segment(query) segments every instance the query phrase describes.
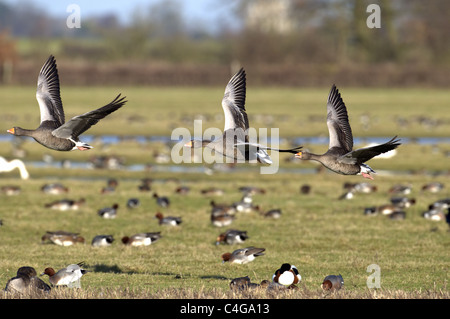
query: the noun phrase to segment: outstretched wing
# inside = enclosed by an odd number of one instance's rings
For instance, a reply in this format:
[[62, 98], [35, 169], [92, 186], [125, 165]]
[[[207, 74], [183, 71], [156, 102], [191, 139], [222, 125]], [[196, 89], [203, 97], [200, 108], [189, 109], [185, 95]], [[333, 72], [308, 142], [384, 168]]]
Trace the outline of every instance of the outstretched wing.
[[365, 148], [361, 148], [348, 153], [338, 158], [338, 161], [343, 163], [350, 164], [357, 164], [355, 163], [361, 164], [373, 158], [374, 157], [386, 152], [390, 151], [396, 148], [401, 144], [399, 138], [398, 140], [396, 136], [389, 141], [383, 144]]
[[351, 129], [345, 104], [344, 103], [338, 90], [335, 85], [333, 85], [329, 94], [327, 102], [327, 124], [329, 132], [329, 148], [338, 147], [343, 149], [347, 152], [351, 151], [353, 147], [353, 138]]
[[246, 90], [246, 73], [242, 67], [230, 80], [227, 85], [225, 91], [224, 96], [222, 100], [222, 105], [225, 117], [224, 131], [237, 128], [241, 129], [245, 131], [249, 128], [249, 124], [248, 119], [245, 108]]
[[41, 69], [38, 78], [36, 97], [40, 110], [40, 122], [49, 121], [53, 121], [57, 122], [58, 126], [64, 124], [65, 118], [62, 102], [60, 96], [60, 89], [58, 72], [54, 56], [51, 55], [47, 60]]
[[72, 118], [66, 123], [52, 132], [53, 135], [60, 138], [76, 138], [106, 116], [117, 110], [124, 105], [128, 101], [124, 101], [125, 97], [120, 98], [120, 93], [112, 102], [100, 108], [83, 114]]

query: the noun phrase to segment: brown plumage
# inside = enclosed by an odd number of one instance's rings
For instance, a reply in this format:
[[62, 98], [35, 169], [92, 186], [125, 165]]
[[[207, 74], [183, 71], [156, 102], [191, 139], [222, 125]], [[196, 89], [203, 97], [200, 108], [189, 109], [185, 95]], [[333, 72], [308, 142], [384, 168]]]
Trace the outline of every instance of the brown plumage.
[[58, 151], [87, 150], [93, 147], [80, 141], [78, 137], [92, 126], [98, 123], [97, 122], [126, 104], [125, 97], [120, 98], [120, 94], [110, 103], [98, 109], [74, 117], [65, 123], [65, 118], [63, 106], [60, 95], [60, 89], [59, 78], [55, 58], [51, 55], [47, 60], [41, 69], [38, 78], [36, 96], [40, 109], [40, 126], [34, 130], [24, 129], [20, 127], [14, 127], [7, 131], [15, 136], [30, 136], [43, 146]]
[[394, 149], [401, 144], [396, 136], [386, 143], [370, 147], [353, 150], [353, 138], [352, 131], [350, 126], [346, 107], [337, 88], [333, 85], [328, 98], [327, 105], [327, 124], [329, 132], [329, 148], [327, 152], [321, 155], [310, 153], [306, 151], [298, 152], [295, 156], [303, 160], [312, 160], [320, 162], [322, 165], [339, 174], [348, 175], [354, 175], [361, 174], [364, 178], [373, 179], [370, 173], [375, 173], [375, 171], [364, 163], [376, 156]]

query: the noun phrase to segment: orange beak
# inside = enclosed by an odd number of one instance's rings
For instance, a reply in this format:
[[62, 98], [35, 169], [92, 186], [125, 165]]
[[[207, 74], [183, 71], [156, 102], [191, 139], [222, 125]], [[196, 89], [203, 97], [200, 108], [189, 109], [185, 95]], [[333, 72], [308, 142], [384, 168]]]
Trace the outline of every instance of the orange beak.
[[301, 151], [297, 153], [295, 155], [296, 158], [302, 158], [302, 152]]
[[194, 142], [190, 141], [188, 142], [183, 146], [188, 147], [193, 147], [193, 143]]
[[15, 132], [14, 128], [12, 128], [6, 131], [11, 134], [15, 134]]

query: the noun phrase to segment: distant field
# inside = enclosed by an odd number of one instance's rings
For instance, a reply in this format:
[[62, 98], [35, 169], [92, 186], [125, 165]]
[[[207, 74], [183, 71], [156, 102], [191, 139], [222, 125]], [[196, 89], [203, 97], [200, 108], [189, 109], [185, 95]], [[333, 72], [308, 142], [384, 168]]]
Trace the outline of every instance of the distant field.
[[[449, 298], [449, 226], [444, 222], [432, 222], [423, 218], [422, 213], [432, 201], [450, 196], [447, 175], [423, 174], [432, 171], [449, 172], [448, 145], [428, 145], [408, 144], [400, 147], [393, 159], [374, 159], [370, 163], [375, 170], [397, 172], [402, 174], [386, 175], [379, 173], [371, 183], [378, 186], [378, 191], [372, 195], [358, 194], [351, 200], [339, 200], [345, 182], [363, 182], [361, 177], [346, 177], [326, 172], [310, 174], [289, 173], [300, 168], [317, 168], [314, 164], [285, 161], [290, 155], [281, 155], [281, 165], [288, 173], [260, 175], [255, 165], [245, 171], [225, 173], [217, 172], [212, 175], [179, 172], [55, 169], [30, 167], [31, 180], [20, 181], [17, 171], [0, 175], [0, 186], [13, 184], [22, 187], [18, 197], [1, 194], [0, 219], [4, 222], [0, 229], [0, 285], [5, 285], [20, 266], [29, 265], [41, 271], [48, 266], [58, 268], [84, 260], [90, 273], [82, 279], [82, 291], [53, 292], [53, 298], [239, 298], [249, 296], [231, 294], [228, 283], [235, 277], [249, 276], [254, 283], [271, 277], [273, 272], [286, 262], [296, 265], [303, 278], [298, 290], [280, 296], [284, 298]], [[92, 135], [113, 134], [124, 135], [169, 136], [175, 127], [193, 129], [193, 119], [205, 117], [204, 127], [224, 128], [220, 102], [224, 88], [121, 88], [107, 87], [78, 88], [61, 86], [67, 118], [108, 103], [120, 92], [128, 97], [129, 104], [88, 131]], [[340, 88], [347, 106], [355, 136], [450, 137], [450, 116], [447, 111], [450, 92], [442, 90], [380, 90]], [[249, 88], [247, 92], [247, 107], [251, 125], [257, 128], [279, 128], [280, 136], [287, 137], [327, 135], [325, 103], [329, 88], [299, 89]], [[30, 140], [20, 146], [27, 152], [24, 161], [41, 160], [44, 154], [51, 154], [55, 160], [87, 161], [93, 156], [116, 154], [125, 157], [127, 164], [144, 163], [155, 165], [154, 150], [168, 152], [167, 147], [158, 143], [145, 145], [123, 142], [112, 146], [92, 145], [96, 148], [87, 152], [59, 153], [48, 151]], [[217, 228], [209, 224], [210, 202], [232, 203], [242, 198], [237, 187], [247, 185], [263, 187], [268, 193], [254, 196], [254, 202], [264, 209], [281, 208], [283, 213], [279, 220], [266, 219], [256, 213], [239, 214], [231, 227]], [[33, 128], [38, 125], [39, 115], [34, 88], [0, 87], [1, 132], [13, 126]], [[243, 246], [214, 245], [217, 235], [229, 228], [247, 230], [250, 238], [245, 245], [266, 247], [266, 255], [247, 265], [221, 264], [220, 254]], [[406, 220], [391, 220], [385, 216], [364, 216], [364, 208], [389, 202], [388, 188], [397, 183], [414, 185], [411, 197], [417, 198], [417, 204], [408, 209]], [[87, 239], [87, 244], [66, 247], [40, 243], [44, 231], [59, 229], [81, 233]], [[152, 246], [138, 248], [126, 247], [119, 241], [122, 236], [145, 231], [161, 231], [163, 238]], [[65, 197], [75, 199], [86, 197], [87, 205], [78, 212], [49, 211], [43, 204]], [[326, 275], [341, 273], [346, 287], [337, 294], [325, 296], [319, 286]], [[183, 216], [183, 225], [177, 229], [159, 226], [154, 216], [158, 209], [166, 215]], [[47, 182], [60, 182], [71, 188], [67, 195], [43, 195], [39, 188]], [[367, 266], [378, 264], [381, 270], [381, 289], [367, 289]], [[93, 235], [111, 233], [116, 240], [111, 247], [96, 249], [90, 246]], [[115, 220], [103, 220], [97, 214], [97, 210], [117, 202], [121, 207]], [[439, 181], [447, 185], [443, 192], [436, 194], [421, 193], [420, 187], [428, 181]], [[120, 180], [115, 194], [101, 195], [100, 190], [111, 176]], [[153, 192], [171, 197], [172, 204], [169, 209], [158, 208], [152, 196]], [[136, 189], [143, 177], [153, 178], [152, 193], [141, 193]], [[219, 197], [201, 195], [200, 190], [209, 187], [222, 188], [226, 194]], [[12, 159], [13, 146], [3, 142], [0, 155]], [[132, 210], [124, 206], [130, 197], [140, 198], [141, 206]], [[175, 194], [175, 189], [183, 184], [191, 189], [188, 195]], [[311, 195], [301, 195], [299, 189], [302, 184], [312, 185]], [[326, 145], [304, 145], [317, 152], [325, 151]], [[281, 298], [273, 295], [251, 295], [256, 298]], [[369, 125], [366, 129], [361, 119], [369, 115]]]

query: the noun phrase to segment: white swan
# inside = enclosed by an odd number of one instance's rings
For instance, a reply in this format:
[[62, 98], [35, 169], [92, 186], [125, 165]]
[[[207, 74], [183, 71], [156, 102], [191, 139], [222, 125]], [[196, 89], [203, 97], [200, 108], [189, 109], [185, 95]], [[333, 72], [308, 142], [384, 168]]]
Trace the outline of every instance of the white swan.
[[20, 172], [21, 178], [25, 180], [29, 178], [29, 174], [24, 164], [21, 160], [16, 159], [9, 161], [9, 162], [2, 157], [0, 157], [0, 172], [8, 172], [13, 170], [16, 168], [18, 168]]

